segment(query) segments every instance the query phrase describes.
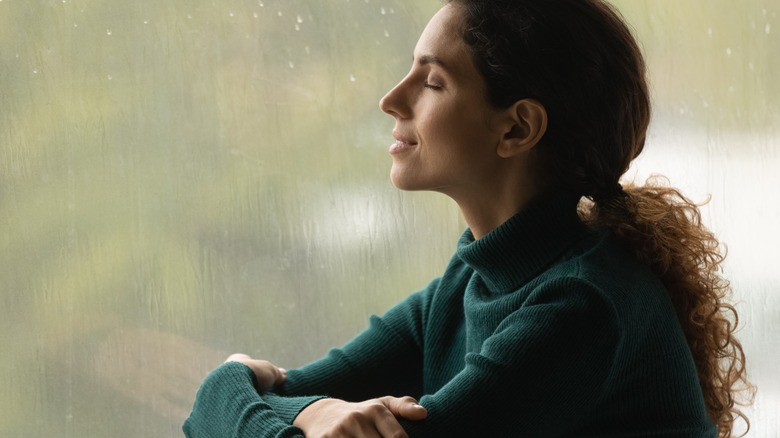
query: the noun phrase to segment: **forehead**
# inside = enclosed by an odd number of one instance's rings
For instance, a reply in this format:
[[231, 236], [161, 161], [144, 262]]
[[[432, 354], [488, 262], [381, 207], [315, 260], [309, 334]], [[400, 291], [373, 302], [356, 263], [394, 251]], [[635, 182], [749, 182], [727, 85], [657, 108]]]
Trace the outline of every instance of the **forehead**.
[[462, 30], [464, 21], [460, 9], [448, 3], [438, 11], [431, 19], [421, 34], [415, 49], [415, 59], [430, 56], [440, 59], [449, 69], [461, 69], [463, 63], [471, 64], [470, 53], [462, 37]]

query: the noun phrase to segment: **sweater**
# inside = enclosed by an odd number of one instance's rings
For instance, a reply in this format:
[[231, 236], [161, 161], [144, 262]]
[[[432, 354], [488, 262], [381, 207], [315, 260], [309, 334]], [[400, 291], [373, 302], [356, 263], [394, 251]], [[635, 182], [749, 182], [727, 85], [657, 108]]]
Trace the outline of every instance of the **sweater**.
[[429, 411], [426, 420], [417, 421], [399, 420], [410, 437], [717, 437], [717, 429], [707, 414], [695, 366], [667, 291], [653, 273], [629, 254], [609, 231], [593, 231], [581, 222], [576, 211], [577, 195], [557, 194], [538, 200], [477, 241], [468, 228], [459, 239], [455, 253], [442, 276], [380, 316], [373, 316], [367, 329], [342, 347], [332, 350], [322, 359], [289, 372], [285, 384], [274, 393], [256, 393], [253, 372], [240, 363], [228, 363], [217, 368], [204, 380], [183, 430], [188, 437], [302, 437], [302, 431], [291, 425], [298, 412], [323, 396], [358, 402], [386, 395], [415, 397]]

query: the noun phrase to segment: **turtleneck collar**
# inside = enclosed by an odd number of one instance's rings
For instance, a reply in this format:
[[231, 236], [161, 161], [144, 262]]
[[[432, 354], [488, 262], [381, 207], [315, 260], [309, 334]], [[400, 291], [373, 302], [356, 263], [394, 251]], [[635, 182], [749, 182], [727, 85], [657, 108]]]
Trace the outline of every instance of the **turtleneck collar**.
[[533, 278], [563, 254], [566, 249], [589, 233], [588, 229], [581, 221], [577, 213], [576, 206], [580, 197], [571, 193], [554, 193], [535, 200], [500, 226], [476, 241], [470, 229], [466, 229], [458, 243], [457, 256], [475, 270], [492, 293], [507, 293], [515, 290]]

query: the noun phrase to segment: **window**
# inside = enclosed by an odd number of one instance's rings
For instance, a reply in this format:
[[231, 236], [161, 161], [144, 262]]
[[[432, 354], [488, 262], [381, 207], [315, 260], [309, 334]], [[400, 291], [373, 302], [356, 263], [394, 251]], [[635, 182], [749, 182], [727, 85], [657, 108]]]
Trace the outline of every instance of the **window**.
[[[0, 257], [0, 436], [178, 436], [202, 377], [232, 352], [244, 352], [292, 367], [309, 361], [363, 329], [370, 313], [380, 313], [442, 271], [464, 226], [456, 206], [439, 194], [397, 192], [388, 180], [391, 119], [376, 108], [379, 98], [406, 73], [419, 32], [440, 3], [409, 0], [272, 0], [103, 2], [88, 0], [36, 2], [0, 0]], [[780, 215], [775, 187], [780, 187], [780, 90], [776, 80], [780, 7], [768, 0], [746, 0], [737, 10], [728, 2], [673, 2], [615, 1], [635, 28], [648, 56], [656, 102], [654, 125], [646, 152], [628, 174], [642, 179], [651, 173], [663, 173], [696, 200], [713, 193], [704, 218], [730, 247], [726, 269], [738, 297], [751, 376], [760, 389], [751, 417], [757, 437], [779, 430], [780, 380], [772, 366], [778, 362], [780, 300], [774, 293], [780, 282], [774, 263], [780, 238], [775, 225]]]

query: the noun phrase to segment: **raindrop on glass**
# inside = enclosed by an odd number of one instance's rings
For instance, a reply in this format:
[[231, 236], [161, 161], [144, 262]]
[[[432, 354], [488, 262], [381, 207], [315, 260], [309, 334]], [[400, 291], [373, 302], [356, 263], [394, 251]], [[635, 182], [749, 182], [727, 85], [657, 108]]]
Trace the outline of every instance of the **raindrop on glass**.
[[350, 82], [356, 82], [357, 79], [352, 73], [349, 78]]
[[109, 29], [106, 30], [106, 35], [110, 36], [112, 35], [112, 31]]
[[296, 19], [297, 23], [303, 23], [303, 20], [301, 16], [299, 14]]

